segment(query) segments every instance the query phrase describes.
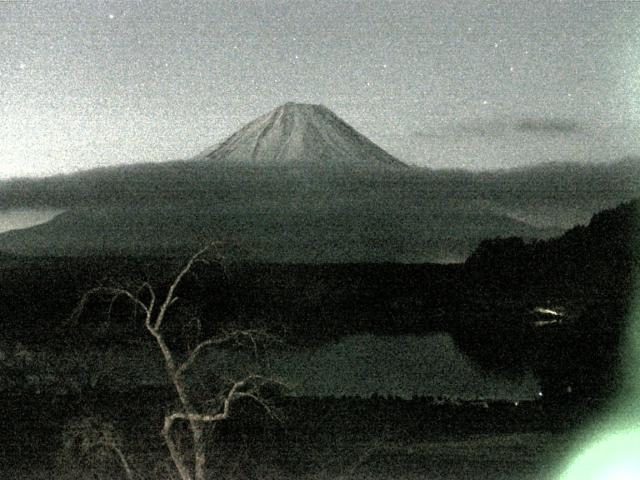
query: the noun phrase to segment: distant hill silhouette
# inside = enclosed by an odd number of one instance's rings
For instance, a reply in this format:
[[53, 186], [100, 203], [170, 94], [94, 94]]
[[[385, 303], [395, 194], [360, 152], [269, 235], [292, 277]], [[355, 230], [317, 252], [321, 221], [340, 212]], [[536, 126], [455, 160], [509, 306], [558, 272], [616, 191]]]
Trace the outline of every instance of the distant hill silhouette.
[[66, 211], [44, 225], [0, 234], [0, 251], [25, 255], [89, 256], [93, 255], [152, 256], [182, 255], [192, 251], [206, 241], [216, 239], [242, 245], [246, 261], [288, 263], [419, 262], [462, 262], [485, 238], [518, 236], [528, 240], [554, 237], [577, 224], [585, 224], [593, 213], [640, 195], [640, 160], [632, 158], [609, 164], [549, 164], [523, 169], [474, 173], [409, 167], [374, 144], [322, 105], [287, 103], [253, 121], [218, 145], [193, 159], [163, 163], [126, 165], [40, 179], [16, 179], [0, 183], [0, 209], [52, 209]]

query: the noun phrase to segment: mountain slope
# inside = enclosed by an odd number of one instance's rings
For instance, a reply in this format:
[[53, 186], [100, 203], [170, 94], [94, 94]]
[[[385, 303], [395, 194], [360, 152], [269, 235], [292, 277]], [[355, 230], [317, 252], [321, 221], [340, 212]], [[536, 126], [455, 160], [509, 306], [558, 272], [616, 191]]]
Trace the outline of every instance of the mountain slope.
[[200, 159], [230, 164], [261, 166], [278, 166], [322, 168], [349, 168], [366, 169], [389, 168], [406, 168], [406, 165], [386, 152], [362, 135], [324, 106], [307, 104], [287, 103], [249, 123], [214, 149], [200, 155]]

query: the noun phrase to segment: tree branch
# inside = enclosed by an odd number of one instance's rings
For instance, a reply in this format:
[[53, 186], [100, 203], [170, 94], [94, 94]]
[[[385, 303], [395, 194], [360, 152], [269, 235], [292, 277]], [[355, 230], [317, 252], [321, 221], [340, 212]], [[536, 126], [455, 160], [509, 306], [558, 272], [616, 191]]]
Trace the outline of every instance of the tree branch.
[[117, 457], [122, 467], [125, 471], [128, 480], [134, 480], [134, 472], [126, 458], [123, 452], [118, 445], [112, 442], [99, 441], [97, 444], [105, 448], [112, 450]]
[[271, 339], [271, 338], [275, 338], [260, 330], [251, 329], [249, 330], [240, 330], [229, 332], [219, 336], [211, 338], [201, 342], [195, 347], [182, 364], [178, 367], [177, 372], [178, 376], [184, 374], [195, 362], [198, 356], [206, 349], [210, 347], [222, 345], [238, 340], [243, 337], [247, 337], [251, 341], [255, 353], [257, 353], [257, 345], [256, 338], [260, 336]]
[[252, 393], [246, 392], [239, 392], [235, 395], [239, 398], [243, 397], [251, 399], [263, 407], [266, 412], [270, 417], [278, 422], [282, 423], [282, 419], [278, 416], [271, 406], [258, 396]]
[[229, 418], [234, 400], [242, 398], [249, 398], [262, 405], [272, 418], [279, 419], [268, 404], [251, 390], [245, 392], [243, 389], [251, 385], [255, 387], [259, 384], [265, 384], [270, 383], [283, 385], [285, 384], [273, 379], [259, 375], [249, 375], [241, 380], [235, 381], [229, 389], [222, 402], [222, 408], [220, 412], [216, 413], [182, 412], [173, 412], [165, 417], [165, 425], [170, 425], [177, 420], [185, 420], [191, 422], [197, 422], [208, 423], [221, 421]]
[[145, 312], [146, 320], [151, 318], [153, 305], [155, 294], [152, 298], [152, 301], [150, 305], [146, 305], [141, 299], [126, 289], [115, 287], [104, 287], [96, 287], [85, 292], [82, 296], [78, 304], [71, 314], [70, 321], [76, 325], [90, 298], [94, 296], [104, 295], [112, 297], [110, 308], [115, 300], [120, 297], [124, 297], [131, 301], [136, 306], [141, 308]]
[[170, 415], [165, 417], [162, 433], [163, 436], [173, 462], [182, 480], [191, 480], [192, 478], [191, 473], [186, 465], [178, 447], [176, 445], [172, 436], [172, 429], [175, 418]]
[[212, 242], [195, 253], [182, 268], [170, 286], [166, 296], [161, 306], [153, 327], [157, 331], [161, 326], [167, 311], [169, 308], [177, 299], [175, 295], [176, 290], [184, 278], [191, 270], [195, 264], [195, 263], [199, 261], [201, 256], [208, 251], [216, 246], [220, 246], [220, 242]]

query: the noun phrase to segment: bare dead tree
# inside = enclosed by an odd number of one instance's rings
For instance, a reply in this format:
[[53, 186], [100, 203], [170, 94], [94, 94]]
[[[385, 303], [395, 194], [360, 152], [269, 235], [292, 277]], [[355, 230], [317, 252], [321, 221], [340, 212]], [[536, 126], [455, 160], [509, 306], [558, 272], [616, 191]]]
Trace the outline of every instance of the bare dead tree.
[[[281, 382], [255, 374], [251, 374], [228, 382], [218, 396], [203, 404], [196, 401], [189, 387], [188, 374], [201, 355], [209, 348], [245, 341], [257, 349], [258, 342], [268, 337], [265, 332], [254, 330], [234, 330], [201, 341], [184, 354], [173, 351], [163, 333], [163, 327], [167, 321], [168, 312], [179, 299], [177, 292], [184, 278], [191, 273], [197, 263], [209, 263], [203, 256], [213, 251], [218, 252], [220, 244], [212, 243], [195, 253], [177, 273], [165, 294], [160, 295], [148, 281], [144, 282], [135, 289], [99, 286], [85, 292], [72, 315], [74, 321], [78, 320], [90, 298], [94, 296], [106, 296], [111, 298], [110, 308], [117, 299], [123, 298], [132, 303], [134, 307], [142, 313], [145, 328], [154, 340], [161, 354], [168, 377], [179, 401], [179, 408], [166, 414], [161, 433], [172, 461], [181, 480], [205, 480], [207, 461], [205, 431], [206, 425], [225, 420], [231, 415], [233, 404], [239, 399], [249, 399], [261, 405], [269, 416], [277, 418], [273, 409], [260, 397], [260, 389], [263, 385]], [[187, 422], [193, 449], [193, 460], [188, 460], [187, 455], [174, 439], [174, 428], [177, 422]], [[222, 265], [223, 257], [217, 253], [213, 260]]]

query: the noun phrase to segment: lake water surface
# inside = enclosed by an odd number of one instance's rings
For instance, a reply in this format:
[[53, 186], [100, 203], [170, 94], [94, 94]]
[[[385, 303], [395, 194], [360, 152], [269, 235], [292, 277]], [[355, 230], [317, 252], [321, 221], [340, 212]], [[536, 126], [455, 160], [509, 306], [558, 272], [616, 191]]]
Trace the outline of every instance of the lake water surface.
[[60, 209], [8, 209], [4, 210], [0, 209], [0, 234], [8, 231], [28, 228], [48, 222], [64, 211]]
[[[199, 366], [218, 375], [240, 378], [249, 372], [259, 372], [279, 378], [292, 387], [291, 393], [295, 395], [336, 396], [356, 396], [368, 397], [374, 394], [408, 397], [426, 395], [466, 399], [533, 399], [539, 390], [538, 382], [530, 372], [524, 372], [519, 379], [506, 378], [482, 370], [460, 352], [449, 334], [439, 333], [425, 336], [390, 336], [356, 335], [346, 337], [335, 343], [309, 348], [284, 349], [261, 355], [256, 362], [248, 355], [241, 355], [227, 351], [211, 351], [200, 358]], [[110, 364], [110, 371], [118, 374], [109, 380], [107, 374], [105, 382], [134, 385], [165, 383], [166, 376], [159, 354], [150, 341], [144, 351], [130, 349], [98, 354], [94, 352], [85, 363], [95, 362], [95, 370]]]
[[320, 348], [278, 353], [271, 358], [273, 369], [299, 386], [300, 391], [310, 395], [352, 395], [369, 396], [375, 393], [409, 398], [415, 395], [446, 395], [456, 399], [495, 398], [517, 399], [534, 398], [539, 390], [538, 382], [530, 372], [526, 372], [518, 379], [508, 379], [498, 375], [485, 372], [462, 354], [449, 334], [440, 333], [424, 336], [388, 336], [356, 335], [347, 337], [334, 344], [325, 345]]

